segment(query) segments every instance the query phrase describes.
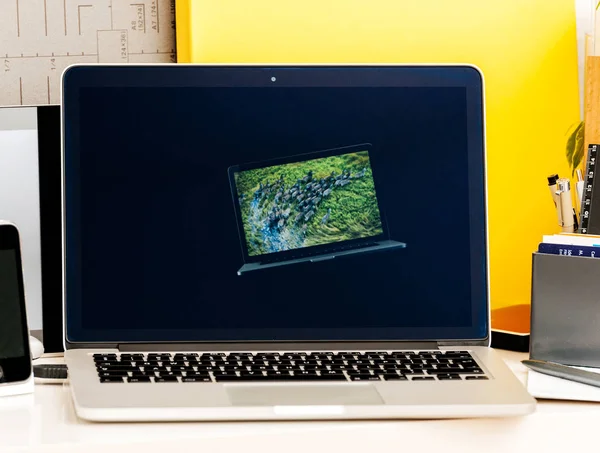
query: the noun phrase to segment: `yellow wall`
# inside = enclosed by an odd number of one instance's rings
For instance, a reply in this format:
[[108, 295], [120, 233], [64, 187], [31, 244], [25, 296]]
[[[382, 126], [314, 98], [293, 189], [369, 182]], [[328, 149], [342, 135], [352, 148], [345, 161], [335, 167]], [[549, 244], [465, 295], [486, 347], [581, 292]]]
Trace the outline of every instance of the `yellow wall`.
[[476, 64], [483, 70], [486, 82], [491, 286], [493, 308], [529, 302], [531, 254], [544, 234], [559, 232], [546, 183], [546, 175], [556, 172], [565, 177], [568, 171], [564, 150], [567, 129], [579, 119], [574, 0], [236, 0], [177, 0], [178, 59], [182, 62], [242, 63], [361, 62], [384, 63], [420, 62], [466, 62]]

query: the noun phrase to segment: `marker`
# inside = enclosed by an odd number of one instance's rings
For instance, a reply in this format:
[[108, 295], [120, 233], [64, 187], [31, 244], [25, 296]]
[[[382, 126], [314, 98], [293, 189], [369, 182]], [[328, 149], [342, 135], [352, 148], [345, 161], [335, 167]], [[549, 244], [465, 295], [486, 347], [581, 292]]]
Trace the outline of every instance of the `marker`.
[[575, 225], [573, 214], [574, 212], [572, 204], [572, 197], [570, 187], [570, 180], [567, 178], [559, 178], [557, 182], [558, 189], [556, 193], [559, 197], [559, 206], [563, 220], [562, 225], [562, 231], [570, 233], [574, 232], [574, 223]]
[[560, 206], [560, 199], [557, 193], [558, 188], [557, 186], [557, 182], [559, 178], [558, 174], [554, 174], [547, 177], [548, 181], [548, 185], [555, 207], [557, 212], [558, 222], [559, 226], [563, 227], [562, 216]]

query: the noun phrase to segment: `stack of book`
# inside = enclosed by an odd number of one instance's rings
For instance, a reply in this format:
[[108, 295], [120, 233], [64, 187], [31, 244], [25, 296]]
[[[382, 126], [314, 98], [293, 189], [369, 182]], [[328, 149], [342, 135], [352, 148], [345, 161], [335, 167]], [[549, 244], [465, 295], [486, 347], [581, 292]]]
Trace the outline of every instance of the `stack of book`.
[[573, 256], [600, 258], [600, 236], [588, 234], [579, 234], [559, 233], [561, 234], [547, 235], [543, 236], [543, 240], [538, 247], [538, 253]]

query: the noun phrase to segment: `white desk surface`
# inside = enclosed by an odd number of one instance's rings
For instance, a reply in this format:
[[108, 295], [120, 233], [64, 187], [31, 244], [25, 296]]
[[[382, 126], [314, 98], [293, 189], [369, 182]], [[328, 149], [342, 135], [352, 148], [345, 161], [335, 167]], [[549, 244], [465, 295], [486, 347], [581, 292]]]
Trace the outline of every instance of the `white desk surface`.
[[[282, 422], [222, 423], [122, 423], [98, 424], [81, 421], [75, 415], [66, 385], [36, 385], [35, 393], [31, 396], [0, 398], [0, 452], [105, 453], [135, 452], [154, 453], [173, 453], [181, 451], [188, 453], [244, 452], [279, 453], [359, 452], [363, 453], [409, 451], [478, 452], [516, 452], [559, 451], [573, 453], [584, 449], [597, 451], [600, 426], [600, 403], [581, 403], [554, 401], [540, 401], [536, 413], [525, 417], [501, 419], [442, 420], [420, 421]], [[526, 358], [526, 354], [500, 351], [505, 360], [518, 377], [525, 382], [527, 369], [518, 361]]]

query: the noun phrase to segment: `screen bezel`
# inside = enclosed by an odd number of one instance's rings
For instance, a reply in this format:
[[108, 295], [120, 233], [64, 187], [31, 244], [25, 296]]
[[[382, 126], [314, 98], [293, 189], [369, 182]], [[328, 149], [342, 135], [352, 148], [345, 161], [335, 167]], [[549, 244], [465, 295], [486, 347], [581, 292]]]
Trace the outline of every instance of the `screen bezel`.
[[[300, 253], [318, 253], [322, 250], [333, 249], [339, 244], [358, 244], [376, 240], [381, 240], [388, 237], [388, 232], [381, 192], [381, 186], [377, 181], [376, 173], [373, 157], [373, 148], [371, 144], [364, 144], [347, 146], [338, 148], [311, 152], [299, 155], [271, 159], [259, 162], [254, 162], [239, 164], [228, 168], [228, 174], [232, 195], [242, 253], [245, 263], [260, 262], [266, 258], [275, 256], [285, 258], [292, 259]], [[285, 251], [254, 255], [249, 255], [246, 235], [243, 225], [244, 220], [241, 211], [241, 207], [237, 197], [237, 186], [235, 178], [236, 173], [254, 169], [287, 164], [353, 153], [365, 150], [369, 155], [369, 164], [371, 168], [380, 218], [382, 233], [375, 235], [349, 240], [293, 249]]]
[[15, 256], [15, 260], [21, 317], [20, 321], [24, 355], [19, 357], [5, 358], [0, 357], [0, 367], [2, 368], [4, 376], [1, 383], [11, 383], [25, 381], [31, 376], [32, 370], [31, 354], [29, 344], [29, 333], [26, 312], [24, 286], [21, 257], [20, 240], [18, 230], [14, 225], [5, 223], [0, 223], [0, 250], [9, 250], [14, 252]]
[[[299, 66], [225, 65], [73, 65], [63, 73], [62, 89], [63, 175], [63, 246], [64, 283], [63, 305], [65, 320], [65, 345], [72, 347], [99, 344], [148, 343], [190, 343], [281, 342], [398, 341], [474, 342], [488, 344], [490, 329], [488, 240], [486, 190], [484, 87], [483, 75], [477, 67], [467, 64], [433, 65], [303, 65]], [[79, 194], [72, 189], [77, 178], [79, 139], [79, 106], [81, 89], [115, 87], [148, 88], [187, 87], [258, 87], [267, 89], [275, 85], [291, 87], [462, 87], [466, 92], [469, 201], [472, 213], [470, 223], [471, 247], [471, 301], [471, 325], [462, 327], [411, 327], [387, 329], [288, 329], [266, 332], [257, 339], [256, 329], [242, 329], [223, 331], [169, 329], [159, 330], [91, 330], [83, 327], [78, 244], [79, 233], [77, 212], [64, 206], [80, 206]], [[277, 84], [271, 81], [276, 75]]]

